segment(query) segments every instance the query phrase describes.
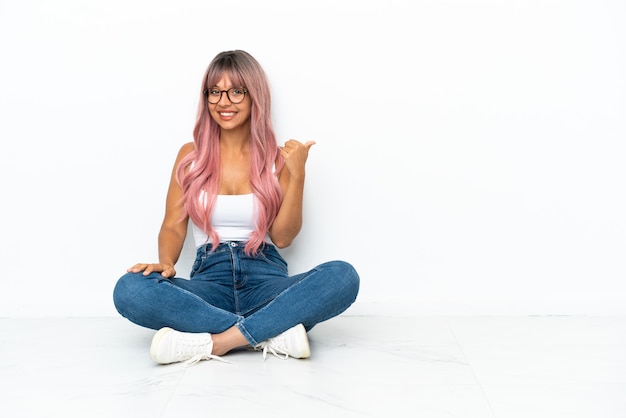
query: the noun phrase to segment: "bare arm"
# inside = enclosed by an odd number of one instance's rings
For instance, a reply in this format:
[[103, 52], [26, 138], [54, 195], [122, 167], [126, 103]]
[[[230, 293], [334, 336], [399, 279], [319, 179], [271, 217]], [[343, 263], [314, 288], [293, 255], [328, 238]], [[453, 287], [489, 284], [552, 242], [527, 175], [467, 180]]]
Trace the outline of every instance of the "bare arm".
[[176, 273], [174, 266], [178, 260], [183, 247], [187, 232], [188, 216], [183, 217], [183, 206], [181, 201], [183, 193], [181, 188], [176, 180], [176, 174], [177, 168], [181, 160], [194, 149], [194, 143], [189, 143], [182, 146], [179, 152], [172, 170], [166, 201], [166, 207], [164, 217], [158, 237], [158, 247], [159, 263], [145, 264], [147, 263], [138, 263], [127, 270], [136, 273], [142, 271], [145, 276], [153, 272], [160, 272], [163, 277], [174, 277]]
[[305, 177], [305, 164], [308, 157], [308, 153], [311, 147], [316, 142], [310, 141], [304, 144], [292, 139], [286, 142], [284, 147], [281, 148], [281, 153], [285, 160], [285, 167], [282, 172], [279, 179], [283, 193], [283, 200], [278, 213], [269, 231], [270, 237], [277, 247], [282, 248], [289, 246], [300, 231], [302, 224], [303, 193]]

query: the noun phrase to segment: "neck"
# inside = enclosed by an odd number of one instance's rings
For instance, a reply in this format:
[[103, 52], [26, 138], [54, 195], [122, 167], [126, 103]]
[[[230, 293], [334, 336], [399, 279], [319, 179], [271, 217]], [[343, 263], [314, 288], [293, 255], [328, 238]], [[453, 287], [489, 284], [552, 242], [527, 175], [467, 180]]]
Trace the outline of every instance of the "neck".
[[222, 155], [229, 154], [234, 154], [247, 153], [250, 148], [250, 143], [248, 137], [244, 137], [220, 136], [220, 150]]

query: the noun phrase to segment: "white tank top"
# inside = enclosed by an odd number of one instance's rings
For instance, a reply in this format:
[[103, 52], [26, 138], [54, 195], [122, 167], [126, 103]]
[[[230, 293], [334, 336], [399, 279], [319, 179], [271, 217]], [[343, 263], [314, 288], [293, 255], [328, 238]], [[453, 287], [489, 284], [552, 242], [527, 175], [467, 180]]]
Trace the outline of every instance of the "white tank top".
[[[258, 215], [255, 203], [254, 195], [251, 193], [242, 195], [218, 195], [215, 204], [212, 215], [211, 222], [217, 233], [220, 238], [220, 242], [231, 241], [248, 241], [255, 228], [255, 221]], [[194, 239], [196, 247], [209, 243], [210, 239], [207, 234], [192, 221], [192, 227]]]

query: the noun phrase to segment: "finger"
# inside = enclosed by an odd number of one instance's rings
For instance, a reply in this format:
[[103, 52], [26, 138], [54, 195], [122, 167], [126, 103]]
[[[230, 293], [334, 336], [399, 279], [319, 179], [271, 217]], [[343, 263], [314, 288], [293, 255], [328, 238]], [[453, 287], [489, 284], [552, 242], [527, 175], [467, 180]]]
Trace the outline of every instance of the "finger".
[[314, 141], [307, 141], [304, 145], [307, 150], [308, 151], [312, 146], [316, 144], [316, 142]]
[[145, 269], [146, 265], [147, 264], [136, 264], [127, 269], [127, 272], [131, 272], [136, 273], [141, 271]]
[[160, 274], [165, 278], [170, 278], [175, 276], [176, 274], [176, 272], [174, 268], [169, 268], [165, 270]]
[[303, 145], [302, 143], [297, 140], [293, 139], [290, 139], [284, 143], [284, 148], [291, 149], [296, 148]]

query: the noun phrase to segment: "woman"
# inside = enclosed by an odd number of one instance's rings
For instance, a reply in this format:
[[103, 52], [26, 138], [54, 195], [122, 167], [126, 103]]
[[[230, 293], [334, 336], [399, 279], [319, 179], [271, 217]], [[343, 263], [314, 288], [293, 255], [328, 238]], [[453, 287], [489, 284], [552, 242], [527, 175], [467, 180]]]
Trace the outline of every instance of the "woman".
[[[289, 246], [301, 229], [305, 163], [314, 142], [287, 141], [282, 148], [277, 145], [270, 117], [270, 92], [264, 72], [256, 60], [245, 51], [223, 51], [213, 59], [204, 75], [193, 142], [181, 146], [173, 169], [166, 200], [166, 210], [158, 238], [159, 263], [136, 263], [119, 280], [114, 291], [114, 303], [120, 314], [138, 325], [158, 330], [152, 340], [150, 354], [155, 363], [166, 364], [183, 361], [190, 363], [203, 359], [218, 358], [234, 349], [247, 346], [282, 357], [308, 358], [310, 354], [307, 332], [316, 324], [340, 314], [355, 301], [359, 288], [359, 276], [351, 265], [340, 260], [324, 263], [305, 273], [289, 276], [286, 262], [276, 249]], [[180, 255], [188, 228], [190, 221], [198, 253], [188, 279], [178, 278], [174, 267]]]

